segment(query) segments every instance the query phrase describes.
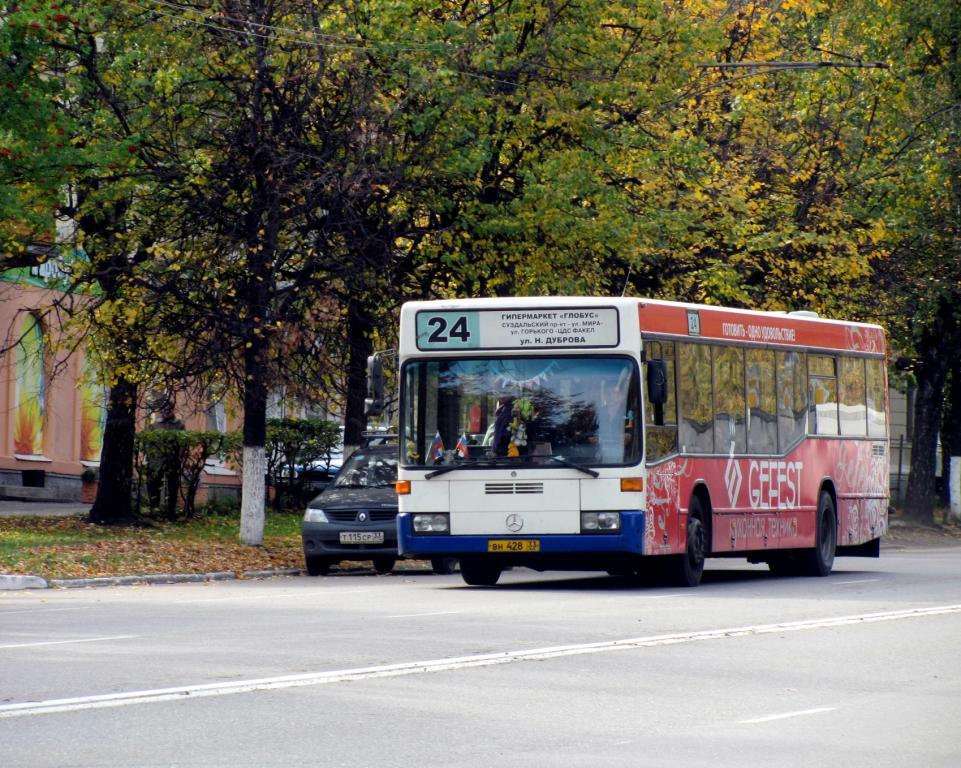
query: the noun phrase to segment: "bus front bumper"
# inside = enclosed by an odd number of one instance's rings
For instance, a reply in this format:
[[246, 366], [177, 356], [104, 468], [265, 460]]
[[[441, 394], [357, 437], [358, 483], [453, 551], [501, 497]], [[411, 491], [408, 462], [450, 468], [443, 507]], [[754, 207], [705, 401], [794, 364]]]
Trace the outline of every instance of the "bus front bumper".
[[[645, 522], [645, 513], [639, 509], [620, 512], [621, 528], [617, 533], [600, 533], [521, 535], [508, 533], [476, 535], [414, 534], [412, 526], [412, 513], [400, 513], [397, 519], [399, 555], [408, 557], [459, 556], [497, 553], [504, 554], [520, 554], [525, 557], [602, 554], [608, 553], [643, 554]], [[504, 541], [517, 542], [536, 542], [536, 550], [523, 548], [524, 544], [517, 545], [523, 549], [506, 552], [502, 549], [491, 549]]]

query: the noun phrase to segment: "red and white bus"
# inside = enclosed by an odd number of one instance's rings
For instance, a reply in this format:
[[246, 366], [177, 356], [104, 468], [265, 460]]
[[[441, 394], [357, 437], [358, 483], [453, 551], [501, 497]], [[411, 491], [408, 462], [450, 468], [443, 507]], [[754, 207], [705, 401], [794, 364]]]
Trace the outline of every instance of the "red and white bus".
[[400, 380], [399, 548], [404, 556], [459, 558], [466, 583], [492, 586], [505, 568], [605, 570], [613, 574], [638, 574], [652, 567], [683, 586], [699, 584], [707, 557], [745, 557], [782, 573], [829, 574], [836, 555], [876, 556], [887, 526], [889, 445], [884, 331], [877, 325], [822, 319], [809, 312], [773, 313], [651, 300], [553, 297], [410, 302], [402, 307], [399, 350]]

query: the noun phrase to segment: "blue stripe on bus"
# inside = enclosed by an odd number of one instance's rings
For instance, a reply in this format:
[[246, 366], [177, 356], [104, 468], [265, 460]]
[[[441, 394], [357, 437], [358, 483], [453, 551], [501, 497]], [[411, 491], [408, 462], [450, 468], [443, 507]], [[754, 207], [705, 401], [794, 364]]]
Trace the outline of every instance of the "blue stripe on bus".
[[488, 552], [488, 541], [492, 539], [539, 539], [541, 554], [622, 552], [642, 554], [645, 524], [645, 512], [638, 510], [621, 511], [621, 532], [617, 534], [558, 534], [516, 535], [512, 533], [476, 535], [436, 535], [414, 534], [412, 530], [412, 513], [401, 513], [397, 518], [399, 554], [405, 556], [430, 556], [444, 554], [471, 554]]

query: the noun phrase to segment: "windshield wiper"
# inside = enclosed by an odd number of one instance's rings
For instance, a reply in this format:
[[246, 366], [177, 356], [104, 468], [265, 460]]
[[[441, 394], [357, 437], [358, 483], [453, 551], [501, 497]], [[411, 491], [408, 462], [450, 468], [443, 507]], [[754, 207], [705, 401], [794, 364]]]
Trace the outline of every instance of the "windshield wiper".
[[[519, 466], [518, 462], [509, 460], [505, 462], [503, 458], [485, 459], [443, 466], [426, 474], [424, 479], [430, 479], [456, 470], [480, 466]], [[546, 456], [545, 459], [576, 470], [595, 478], [600, 475], [597, 471], [557, 456]]]
[[553, 455], [546, 458], [551, 461], [584, 473], [594, 478], [599, 476], [598, 472], [582, 465], [569, 461], [561, 457]]
[[424, 479], [429, 479], [452, 471], [480, 466], [516, 466], [517, 462], [511, 461], [507, 463], [503, 463], [503, 457], [499, 458], [483, 459], [475, 459], [464, 461], [454, 464], [446, 465], [427, 473]]

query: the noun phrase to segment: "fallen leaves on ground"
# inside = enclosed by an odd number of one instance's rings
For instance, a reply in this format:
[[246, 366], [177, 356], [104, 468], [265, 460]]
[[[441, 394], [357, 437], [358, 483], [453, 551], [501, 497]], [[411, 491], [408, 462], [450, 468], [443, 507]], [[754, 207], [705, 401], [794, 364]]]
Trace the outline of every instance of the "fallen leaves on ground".
[[[180, 528], [176, 526], [132, 527], [98, 527], [78, 518], [32, 518], [28, 520], [4, 521], [0, 525], [0, 545], [6, 533], [25, 543], [0, 557], [0, 572], [38, 575], [48, 579], [65, 579], [162, 574], [185, 574], [230, 572], [237, 576], [253, 571], [302, 569], [304, 565], [300, 533], [266, 536], [262, 546], [243, 545], [236, 536]], [[881, 546], [918, 546], [961, 545], [961, 525], [954, 523], [932, 526], [921, 526], [894, 517]], [[366, 560], [340, 563], [341, 570], [369, 566]], [[413, 561], [403, 566], [421, 565]]]
[[[19, 518], [0, 520], [0, 573], [36, 575], [48, 580], [168, 574], [199, 574], [229, 572], [239, 577], [248, 572], [304, 569], [304, 560], [298, 522], [285, 524], [291, 531], [282, 535], [265, 535], [262, 547], [240, 544], [235, 524], [216, 521], [205, 526], [155, 524], [144, 527], [128, 526], [96, 526], [81, 518]], [[370, 561], [342, 561], [335, 567], [338, 571], [372, 567]], [[397, 570], [414, 570], [430, 566], [422, 561], [404, 561]], [[14, 546], [3, 546], [6, 541], [17, 541]]]

